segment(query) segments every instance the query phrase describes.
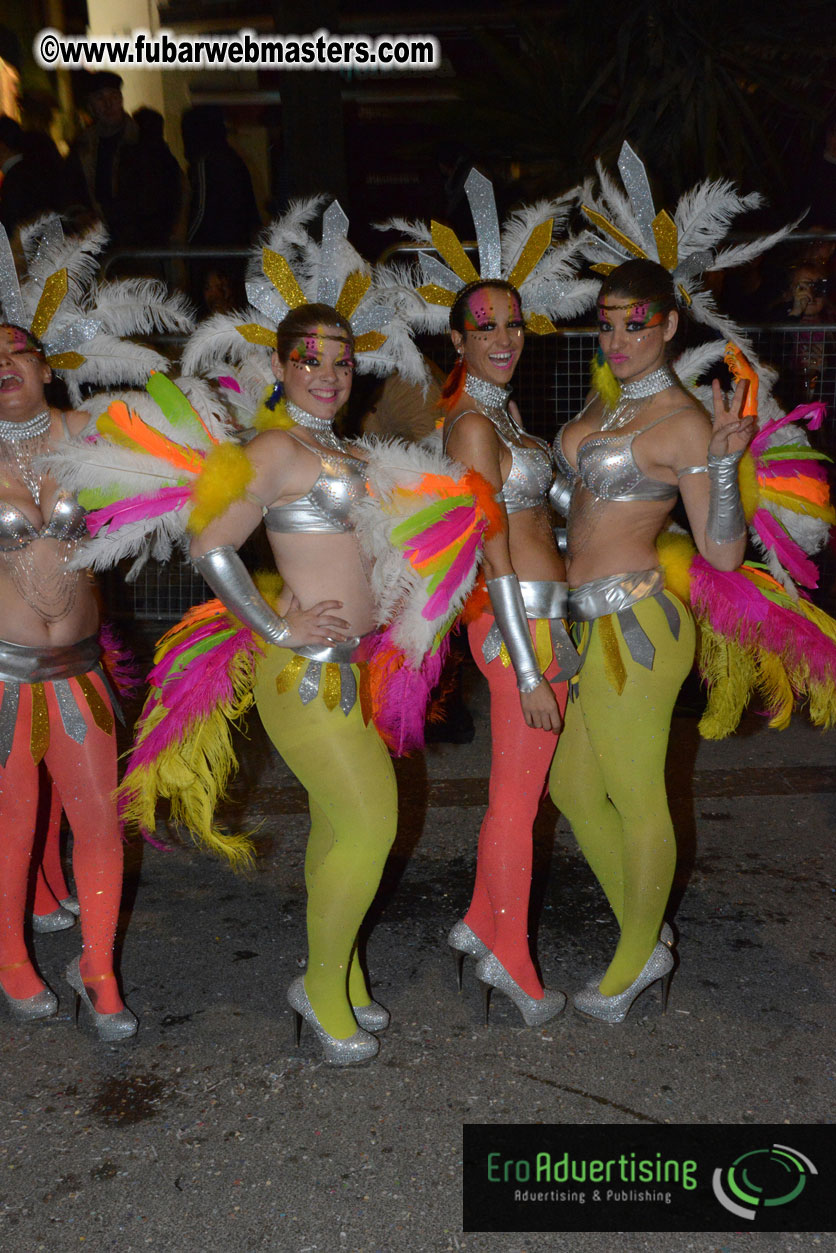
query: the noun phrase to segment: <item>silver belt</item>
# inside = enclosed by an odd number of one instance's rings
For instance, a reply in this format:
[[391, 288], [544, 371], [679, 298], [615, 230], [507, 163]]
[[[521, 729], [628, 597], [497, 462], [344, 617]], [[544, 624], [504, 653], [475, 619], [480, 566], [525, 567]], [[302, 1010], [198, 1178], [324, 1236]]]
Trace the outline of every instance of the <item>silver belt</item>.
[[58, 646], [40, 645], [33, 647], [0, 640], [0, 682], [30, 683], [63, 680], [89, 671], [96, 667], [101, 654], [101, 648], [96, 634], [74, 644]]
[[[566, 681], [577, 672], [580, 663], [577, 652], [562, 622], [568, 612], [568, 586], [566, 582], [547, 580], [519, 581], [527, 619], [532, 620], [549, 620], [553, 654], [558, 665], [558, 674], [550, 681], [554, 684]], [[503, 641], [499, 628], [495, 621], [487, 633], [481, 649], [485, 661], [488, 665], [500, 655]]]
[[657, 567], [647, 570], [613, 575], [589, 581], [576, 588], [569, 587], [568, 598], [568, 615], [574, 621], [590, 621], [611, 613], [618, 613], [640, 601], [659, 594], [663, 591], [665, 581], [662, 567]]
[[[652, 670], [655, 658], [655, 646], [639, 621], [632, 607], [639, 602], [654, 598], [662, 611], [672, 636], [678, 641], [680, 633], [680, 616], [673, 602], [664, 593], [664, 574], [661, 566], [648, 570], [616, 575], [590, 581], [578, 587], [569, 589], [569, 614], [574, 623], [593, 621], [611, 614], [616, 616], [624, 641], [633, 660], [648, 670]], [[589, 641], [589, 633], [581, 643], [580, 665], [584, 662]], [[572, 687], [569, 694], [573, 700], [576, 694]]]
[[315, 662], [322, 663], [348, 664], [360, 661], [365, 659], [365, 642], [373, 632], [369, 632], [365, 635], [350, 637], [344, 641], [321, 645], [302, 646], [291, 649], [294, 653]]
[[12, 748], [18, 712], [21, 684], [31, 685], [48, 682], [53, 684], [61, 720], [66, 734], [78, 744], [84, 744], [88, 728], [79, 704], [76, 690], [69, 684], [68, 679], [94, 672], [101, 678], [109, 697], [114, 713], [125, 722], [118, 701], [99, 663], [101, 652], [98, 636], [91, 636], [72, 645], [31, 647], [0, 640], [0, 681], [4, 685], [0, 702], [0, 767], [5, 768]]

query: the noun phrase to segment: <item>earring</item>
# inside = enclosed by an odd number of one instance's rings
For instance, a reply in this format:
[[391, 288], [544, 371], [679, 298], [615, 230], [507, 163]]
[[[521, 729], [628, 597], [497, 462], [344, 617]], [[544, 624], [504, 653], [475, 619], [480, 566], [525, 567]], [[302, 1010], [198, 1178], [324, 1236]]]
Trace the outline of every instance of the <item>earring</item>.
[[265, 403], [265, 407], [271, 411], [273, 411], [281, 400], [283, 393], [283, 385], [281, 381], [277, 380], [270, 395]]

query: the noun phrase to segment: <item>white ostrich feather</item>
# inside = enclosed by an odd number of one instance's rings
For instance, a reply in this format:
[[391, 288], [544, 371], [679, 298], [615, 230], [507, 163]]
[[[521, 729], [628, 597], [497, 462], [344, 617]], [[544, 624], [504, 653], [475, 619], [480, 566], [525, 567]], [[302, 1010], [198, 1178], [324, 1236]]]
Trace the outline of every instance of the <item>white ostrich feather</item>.
[[717, 270], [736, 267], [747, 263], [789, 236], [800, 223], [801, 217], [764, 237], [720, 250], [716, 255], [710, 269]]
[[311, 197], [292, 201], [287, 210], [282, 216], [273, 220], [264, 231], [258, 243], [252, 252], [252, 264], [260, 273], [263, 247], [267, 247], [276, 252], [287, 257], [296, 250], [302, 248], [309, 238], [307, 228], [308, 224], [315, 219], [327, 197], [322, 194]]
[[194, 327], [193, 311], [189, 300], [181, 293], [170, 293], [163, 283], [150, 279], [127, 279], [92, 286], [86, 303], [87, 315], [101, 321], [104, 331], [117, 336], [125, 336], [137, 333], [166, 332], [189, 333]]
[[743, 212], [759, 207], [763, 202], [763, 197], [758, 193], [741, 195], [729, 179], [705, 180], [681, 196], [673, 216], [678, 230], [678, 248], [680, 260], [693, 253], [713, 246], [725, 236], [733, 219]]
[[110, 387], [116, 384], [128, 385], [143, 383], [152, 371], [167, 372], [170, 367], [168, 360], [155, 350], [126, 340], [100, 334], [84, 346], [85, 363], [76, 369], [65, 371], [64, 376], [73, 405], [77, 407], [81, 404], [81, 385], [88, 385], [95, 388]]
[[672, 367], [680, 382], [689, 390], [693, 391], [702, 404], [710, 409], [711, 403], [711, 388], [698, 389], [696, 385], [705, 372], [723, 358], [726, 343], [726, 339], [716, 339], [686, 350], [677, 357]]
[[[353, 509], [359, 542], [372, 563], [371, 584], [378, 624], [392, 623], [395, 642], [403, 648], [412, 664], [418, 666], [432, 644], [441, 621], [424, 619], [422, 612], [427, 600], [427, 590], [424, 581], [391, 543], [389, 537], [393, 528], [427, 504], [427, 498], [395, 494], [395, 487], [417, 488], [423, 476], [428, 473], [460, 479], [465, 469], [438, 451], [414, 444], [365, 438], [357, 442], [369, 454], [368, 473], [373, 493]], [[459, 588], [451, 607], [458, 611], [473, 586], [478, 566], [478, 559]]]
[[56, 271], [66, 267], [68, 278], [68, 299], [77, 301], [89, 285], [98, 271], [100, 263], [99, 258], [108, 241], [108, 235], [102, 224], [96, 224], [80, 236], [64, 237], [62, 229], [59, 245], [52, 247], [37, 247], [35, 242], [46, 222], [54, 219], [54, 215], [47, 215], [26, 228], [26, 241], [23, 245], [30, 258], [27, 263], [27, 272], [23, 287], [31, 290], [36, 302], [47, 278]]
[[563, 196], [553, 199], [542, 199], [529, 206], [524, 206], [511, 212], [502, 225], [501, 238], [502, 273], [506, 278], [511, 272], [535, 227], [551, 219], [553, 226], [553, 232], [561, 228], [570, 214], [578, 189], [574, 188]]
[[373, 224], [373, 228], [379, 231], [397, 231], [417, 243], [432, 244], [432, 236], [430, 228], [426, 223], [416, 220], [410, 220], [399, 216], [395, 216], [380, 223]]
[[204, 375], [228, 362], [239, 366], [253, 356], [263, 357], [269, 366], [271, 350], [266, 347], [249, 343], [237, 330], [238, 325], [257, 324], [274, 331], [275, 327], [267, 328], [263, 316], [251, 307], [230, 314], [217, 313], [200, 322], [192, 333], [184, 348], [181, 360], [183, 373], [190, 376]]

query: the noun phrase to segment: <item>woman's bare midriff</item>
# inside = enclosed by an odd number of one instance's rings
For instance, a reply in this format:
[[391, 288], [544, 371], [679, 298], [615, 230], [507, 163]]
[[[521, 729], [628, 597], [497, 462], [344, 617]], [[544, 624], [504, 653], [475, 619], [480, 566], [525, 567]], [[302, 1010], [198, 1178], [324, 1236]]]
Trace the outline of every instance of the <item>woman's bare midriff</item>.
[[513, 570], [521, 581], [565, 581], [566, 575], [564, 563], [555, 543], [550, 512], [544, 505], [536, 508], [523, 510], [510, 515], [508, 521], [509, 550]]
[[351, 634], [364, 635], [375, 627], [374, 609], [370, 586], [357, 539], [353, 533], [317, 534], [268, 532], [268, 537], [277, 567], [283, 577], [284, 585], [278, 607], [280, 614], [287, 610], [292, 593], [296, 596], [303, 610], [325, 600], [342, 602], [342, 608], [333, 612], [348, 622]]
[[568, 523], [569, 547], [567, 554], [568, 581], [572, 587], [606, 576], [648, 569], [659, 565], [655, 542], [671, 510], [672, 501], [605, 501], [594, 496], [579, 483], [573, 494]]
[[[0, 554], [0, 639], [36, 648], [40, 645], [61, 646], [72, 644], [97, 633], [100, 618], [98, 601], [91, 577], [86, 571], [68, 572], [65, 577], [77, 581], [74, 604], [66, 616], [55, 622], [45, 621], [31, 605], [18, 592], [12, 577], [8, 554]], [[48, 569], [52, 561], [62, 564], [66, 546], [53, 538], [33, 540], [27, 551], [43, 568]]]

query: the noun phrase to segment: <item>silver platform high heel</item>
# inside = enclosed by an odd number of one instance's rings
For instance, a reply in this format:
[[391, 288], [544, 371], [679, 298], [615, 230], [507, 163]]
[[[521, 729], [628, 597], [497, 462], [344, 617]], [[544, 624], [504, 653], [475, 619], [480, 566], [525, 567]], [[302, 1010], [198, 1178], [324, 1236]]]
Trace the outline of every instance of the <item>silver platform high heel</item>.
[[311, 1005], [304, 986], [304, 976], [299, 976], [291, 983], [286, 994], [288, 1003], [294, 1012], [295, 1042], [299, 1046], [302, 1022], [306, 1020], [317, 1036], [322, 1048], [324, 1060], [330, 1065], [345, 1066], [362, 1063], [372, 1059], [379, 1052], [380, 1044], [375, 1036], [360, 1028], [350, 1037], [343, 1039], [333, 1037], [321, 1026]]
[[[13, 1019], [19, 1022], [24, 1023], [52, 1017], [58, 1012], [58, 998], [49, 988], [45, 987], [39, 992], [28, 998], [16, 998], [11, 996], [0, 983], [0, 990], [10, 1014]], [[17, 969], [27, 964], [27, 959], [0, 967], [0, 971]]]
[[448, 934], [447, 942], [452, 951], [456, 972], [458, 991], [462, 992], [462, 976], [465, 957], [470, 956], [478, 960], [488, 956], [491, 950], [480, 940], [464, 921], [460, 920], [452, 928]]
[[485, 1017], [485, 1025], [488, 1026], [490, 999], [493, 989], [497, 989], [509, 997], [519, 1010], [527, 1026], [539, 1026], [557, 1016], [563, 1009], [566, 1003], [566, 997], [562, 992], [545, 989], [542, 999], [533, 998], [524, 992], [493, 953], [489, 953], [476, 964], [476, 977], [483, 986]]
[[[83, 1004], [88, 1019], [98, 1039], [106, 1043], [116, 1043], [134, 1036], [138, 1029], [138, 1019], [126, 1005], [122, 1010], [111, 1013], [101, 1013], [95, 1009], [80, 973], [80, 960], [78, 956], [65, 971], [65, 979], [75, 993], [75, 1022], [78, 1027], [80, 1009]], [[98, 982], [112, 976], [108, 975], [97, 976], [89, 982]]]
[[71, 895], [60, 900], [60, 904], [63, 908], [77, 917], [80, 916], [80, 905], [76, 896]]
[[610, 996], [603, 995], [596, 987], [586, 987], [573, 996], [574, 1007], [582, 1014], [613, 1024], [621, 1023], [640, 994], [653, 984], [659, 981], [662, 1000], [662, 1013], [666, 1012], [668, 989], [675, 962], [673, 954], [668, 946], [660, 941], [655, 946], [645, 966], [631, 985], [621, 993]]
[[30, 919], [33, 932], [38, 933], [50, 933], [65, 930], [75, 926], [76, 916], [64, 906], [60, 905], [46, 915], [31, 914]]
[[391, 1016], [388, 1010], [373, 999], [367, 1006], [351, 1006], [354, 1016], [359, 1026], [367, 1032], [381, 1032], [387, 1029], [391, 1020]]

